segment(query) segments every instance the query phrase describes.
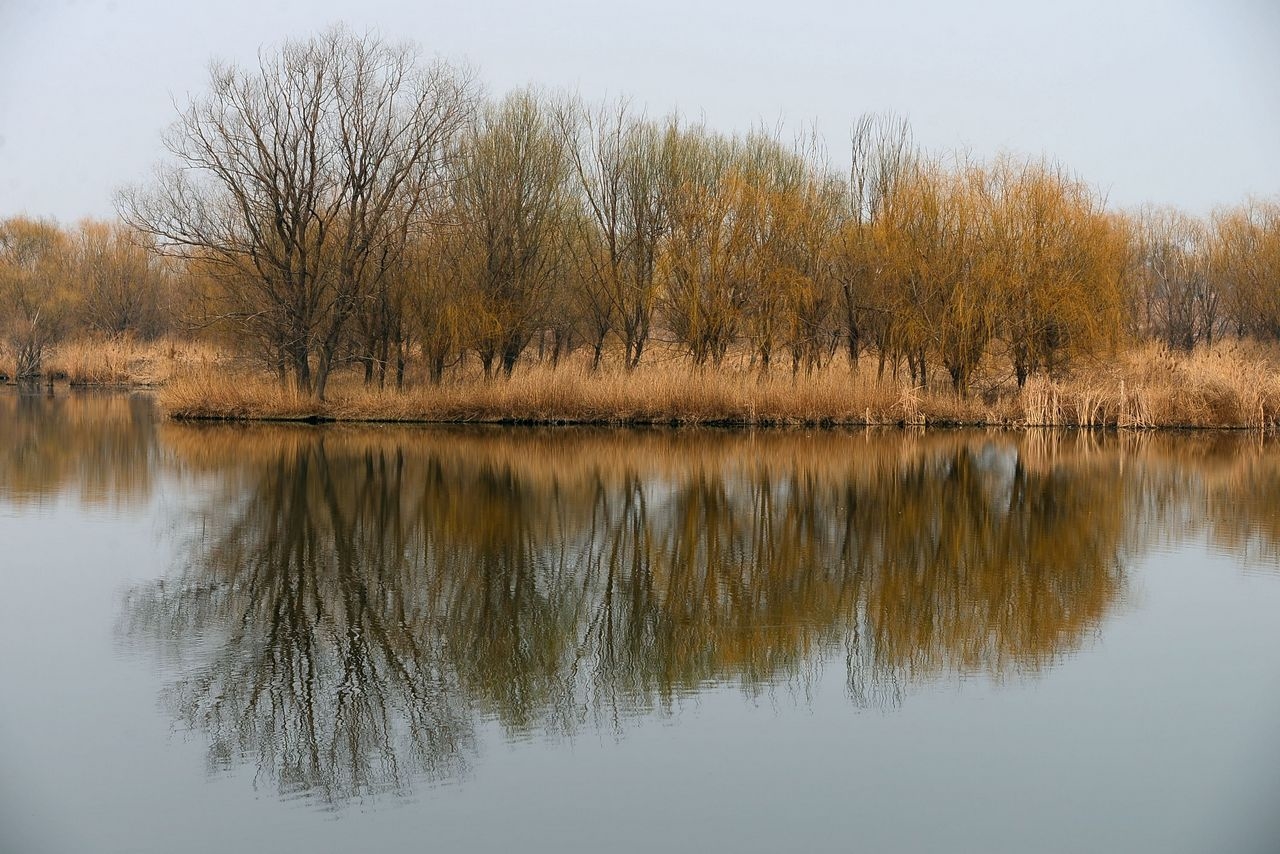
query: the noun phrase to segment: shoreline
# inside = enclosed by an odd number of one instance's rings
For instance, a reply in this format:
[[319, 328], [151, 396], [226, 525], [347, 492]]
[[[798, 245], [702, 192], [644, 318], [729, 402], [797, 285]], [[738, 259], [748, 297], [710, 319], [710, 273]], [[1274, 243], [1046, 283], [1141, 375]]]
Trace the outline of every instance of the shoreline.
[[594, 371], [580, 359], [551, 365], [519, 365], [512, 376], [485, 380], [476, 370], [456, 372], [431, 386], [412, 368], [403, 391], [366, 386], [357, 370], [344, 370], [334, 376], [325, 402], [280, 387], [275, 377], [211, 345], [173, 340], [150, 343], [84, 341], [65, 345], [50, 363], [48, 373], [28, 388], [149, 394], [169, 420], [193, 422], [325, 424], [401, 424], [814, 430], [867, 428], [1193, 430], [1270, 432], [1280, 430], [1280, 349], [1230, 342], [1185, 354], [1150, 346], [1133, 347], [1059, 377], [1032, 376], [1021, 389], [1001, 369], [1000, 359], [990, 358], [967, 396], [956, 393], [936, 365], [929, 387], [913, 386], [905, 377], [879, 376], [874, 361], [836, 364], [810, 374], [779, 370], [763, 374], [737, 362], [701, 369], [674, 358], [627, 370], [613, 364]]
[[[993, 430], [1015, 432], [1035, 430], [1169, 432], [1193, 432], [1268, 433], [1280, 430], [1280, 425], [1167, 423], [1138, 425], [1010, 422], [997, 421], [925, 420], [921, 422], [846, 420], [787, 420], [715, 418], [688, 420], [673, 418], [622, 419], [553, 417], [540, 418], [512, 417], [471, 418], [366, 416], [240, 414], [232, 413], [165, 413], [166, 418], [177, 423], [242, 425], [269, 424], [323, 426], [327, 425], [414, 426], [471, 426], [537, 428], [598, 428], [676, 430], [710, 429], [732, 431], [755, 430], [784, 431], [836, 431], [856, 429], [915, 430]], [[134, 389], [106, 388], [97, 390], [155, 392], [155, 387]]]
[[414, 388], [403, 392], [370, 390], [349, 385], [333, 389], [329, 400], [321, 402], [291, 393], [261, 379], [204, 377], [178, 380], [156, 391], [163, 413], [175, 421], [406, 424], [480, 424], [514, 426], [573, 426], [756, 429], [974, 428], [1015, 430], [1045, 428], [1274, 431], [1280, 428], [1280, 381], [1268, 370], [1265, 378], [1243, 373], [1227, 384], [1221, 377], [1195, 376], [1135, 383], [1128, 378], [1081, 378], [1059, 382], [1036, 378], [1021, 389], [984, 397], [960, 397], [947, 390], [917, 388], [850, 375], [760, 378], [741, 374], [689, 374], [680, 370], [661, 370], [643, 375], [589, 374], [565, 369], [532, 372], [508, 379]]

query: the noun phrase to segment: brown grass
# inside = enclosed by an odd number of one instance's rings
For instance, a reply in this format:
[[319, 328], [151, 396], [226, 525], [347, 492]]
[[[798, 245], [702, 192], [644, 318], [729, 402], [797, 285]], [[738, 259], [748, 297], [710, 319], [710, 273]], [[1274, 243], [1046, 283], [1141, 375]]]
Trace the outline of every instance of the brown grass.
[[[236, 363], [235, 358], [215, 346], [203, 342], [170, 338], [142, 341], [127, 337], [88, 337], [65, 342], [51, 348], [43, 359], [43, 377], [45, 381], [64, 382], [79, 387], [120, 388], [154, 388], [164, 385], [179, 374], [185, 375], [212, 370], [226, 370]], [[8, 348], [0, 343], [0, 376], [11, 378], [16, 374], [16, 360]]]
[[[766, 379], [740, 371], [694, 371], [682, 366], [668, 364], [641, 368], [633, 372], [610, 371], [594, 373], [577, 366], [519, 369], [511, 379], [458, 381], [395, 392], [364, 388], [355, 377], [345, 377], [331, 387], [328, 402], [320, 403], [279, 388], [271, 379], [260, 375], [188, 374], [167, 385], [160, 396], [163, 407], [178, 418], [243, 418], [558, 424], [789, 425], [918, 423], [921, 416], [917, 396], [897, 385], [833, 370], [799, 380], [780, 373]], [[968, 415], [973, 403], [955, 402]]]
[[62, 344], [53, 349], [45, 361], [45, 376], [67, 381], [73, 386], [96, 387], [157, 387], [165, 384], [178, 375], [190, 375], [213, 369], [224, 370], [230, 359], [216, 348], [204, 343], [174, 339], [143, 341], [124, 337], [99, 339], [80, 339]]
[[836, 367], [809, 377], [778, 371], [767, 377], [742, 369], [696, 370], [675, 361], [643, 367], [631, 373], [613, 369], [594, 373], [579, 365], [521, 368], [508, 380], [463, 379], [396, 392], [366, 388], [354, 374], [338, 377], [324, 403], [281, 389], [270, 376], [227, 369], [177, 371], [160, 393], [160, 403], [172, 417], [184, 419], [233, 419], [644, 425], [823, 426], [848, 425], [954, 425], [1153, 428], [1168, 427], [1273, 429], [1280, 421], [1280, 379], [1271, 350], [1228, 344], [1189, 355], [1171, 354], [1153, 345], [1132, 350], [1112, 362], [1057, 380], [1035, 377], [1022, 389], [989, 381], [986, 389], [960, 398], [945, 385], [921, 389], [900, 380], [877, 379], [871, 364], [856, 372]]

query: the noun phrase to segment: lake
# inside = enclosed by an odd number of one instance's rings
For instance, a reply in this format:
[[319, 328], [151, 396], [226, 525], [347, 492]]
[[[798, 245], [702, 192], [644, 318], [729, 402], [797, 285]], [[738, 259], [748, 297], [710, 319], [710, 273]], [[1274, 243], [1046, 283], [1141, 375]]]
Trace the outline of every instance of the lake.
[[1280, 849], [1280, 442], [1249, 433], [777, 432], [177, 424], [162, 420], [145, 394], [23, 394], [3, 389], [0, 408], [0, 850], [16, 852], [543, 851], [1273, 852]]

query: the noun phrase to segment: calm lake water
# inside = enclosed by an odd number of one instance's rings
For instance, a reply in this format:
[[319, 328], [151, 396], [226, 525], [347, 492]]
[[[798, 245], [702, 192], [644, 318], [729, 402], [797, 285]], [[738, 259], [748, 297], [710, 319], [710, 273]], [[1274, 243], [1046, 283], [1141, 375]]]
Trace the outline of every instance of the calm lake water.
[[0, 852], [497, 851], [1258, 852], [1280, 851], [1280, 443], [1252, 436], [858, 432], [808, 433], [193, 426], [161, 422], [143, 395], [22, 396], [5, 389], [0, 405]]

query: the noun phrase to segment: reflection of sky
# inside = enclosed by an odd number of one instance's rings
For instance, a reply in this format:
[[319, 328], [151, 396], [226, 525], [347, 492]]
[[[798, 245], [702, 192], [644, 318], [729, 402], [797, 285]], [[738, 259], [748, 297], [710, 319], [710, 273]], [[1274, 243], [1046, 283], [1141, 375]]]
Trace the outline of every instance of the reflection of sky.
[[622, 735], [581, 733], [570, 740], [534, 736], [512, 744], [497, 726], [481, 724], [477, 760], [468, 776], [441, 788], [420, 788], [407, 798], [350, 805], [335, 815], [277, 801], [273, 789], [244, 765], [207, 775], [201, 734], [176, 731], [155, 698], [170, 674], [151, 669], [146, 656], [114, 648], [115, 592], [163, 572], [175, 556], [145, 534], [155, 517], [117, 528], [118, 539], [103, 543], [104, 526], [67, 504], [51, 515], [0, 523], [7, 554], [38, 554], [39, 564], [5, 564], [6, 594], [0, 602], [0, 673], [5, 695], [0, 721], [0, 847], [23, 852], [161, 852], [418, 850], [519, 851], [783, 850], [1137, 852], [1267, 851], [1233, 843], [1274, 839], [1280, 748], [1274, 726], [1280, 688], [1275, 656], [1280, 587], [1275, 578], [1241, 574], [1233, 563], [1190, 546], [1133, 567], [1139, 604], [1107, 622], [1103, 638], [1037, 681], [994, 685], [982, 677], [918, 692], [893, 713], [859, 712], [846, 701], [840, 661], [829, 662], [807, 694], [777, 692], [747, 703], [737, 691], [709, 689], [678, 704], [673, 716], [634, 719]]
[[974, 464], [983, 475], [986, 482], [986, 493], [989, 497], [990, 509], [996, 514], [1008, 514], [1019, 456], [1018, 450], [1011, 446], [987, 442], [979, 447], [973, 457]]

